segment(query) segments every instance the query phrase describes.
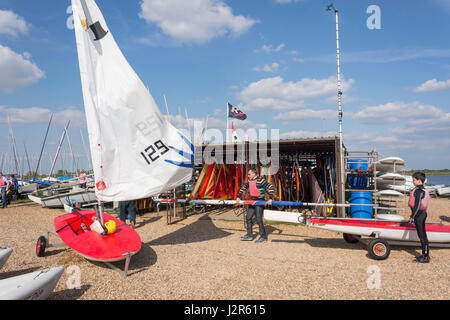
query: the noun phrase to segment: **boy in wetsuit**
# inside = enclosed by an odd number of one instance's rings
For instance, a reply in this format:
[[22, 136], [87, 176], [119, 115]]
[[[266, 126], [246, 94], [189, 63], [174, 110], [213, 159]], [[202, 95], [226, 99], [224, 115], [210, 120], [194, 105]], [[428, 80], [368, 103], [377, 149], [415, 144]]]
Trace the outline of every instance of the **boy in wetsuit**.
[[415, 258], [413, 262], [425, 263], [430, 263], [429, 250], [429, 244], [425, 228], [425, 221], [427, 217], [427, 213], [426, 210], [428, 205], [429, 197], [429, 193], [425, 189], [423, 184], [426, 178], [424, 172], [415, 172], [412, 177], [415, 188], [411, 191], [408, 206], [411, 207], [412, 211], [409, 221], [410, 223], [414, 221], [418, 236], [420, 240], [422, 248], [422, 255]]
[[[271, 206], [272, 200], [275, 192], [273, 186], [267, 182], [264, 178], [258, 176], [256, 169], [253, 168], [248, 171], [248, 180], [246, 184], [241, 188], [237, 196], [236, 201], [238, 205], [242, 196], [243, 192], [247, 191], [249, 193], [252, 200], [265, 200], [265, 193], [268, 192], [270, 199], [267, 204]], [[260, 238], [255, 242], [260, 243], [267, 242], [267, 235], [264, 227], [263, 220], [263, 206], [249, 206], [246, 216], [247, 234], [240, 238], [243, 241], [249, 241], [253, 240], [252, 227], [252, 221], [253, 215], [256, 215], [256, 220], [259, 226], [259, 230]]]

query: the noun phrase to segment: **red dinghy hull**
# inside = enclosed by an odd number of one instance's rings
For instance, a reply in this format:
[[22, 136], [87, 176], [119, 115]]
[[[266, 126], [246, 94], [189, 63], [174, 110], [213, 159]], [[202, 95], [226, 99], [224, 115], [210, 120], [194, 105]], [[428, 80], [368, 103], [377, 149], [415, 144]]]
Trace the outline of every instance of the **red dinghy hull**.
[[[136, 231], [125, 223], [118, 219], [107, 214], [103, 214], [103, 218], [105, 223], [110, 220], [115, 221], [117, 228], [115, 232], [109, 235], [101, 235], [95, 231], [89, 229], [89, 226], [93, 223], [96, 216], [95, 210], [78, 210], [79, 214], [74, 212], [59, 216], [54, 219], [54, 223], [55, 229], [63, 242], [77, 253], [89, 260], [104, 262], [112, 262], [124, 260], [128, 256], [130, 256], [138, 252], [141, 248], [142, 243], [140, 238]], [[82, 223], [87, 227], [86, 231], [83, 230]]]

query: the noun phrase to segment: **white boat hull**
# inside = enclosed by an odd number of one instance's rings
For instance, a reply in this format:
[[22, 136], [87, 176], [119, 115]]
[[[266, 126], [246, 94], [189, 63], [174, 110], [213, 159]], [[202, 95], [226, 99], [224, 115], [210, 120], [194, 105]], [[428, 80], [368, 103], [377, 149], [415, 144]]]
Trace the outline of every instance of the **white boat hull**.
[[[380, 214], [380, 218], [376, 219], [329, 218], [323, 217], [309, 217], [297, 212], [293, 212], [269, 210], [264, 210], [264, 219], [272, 221], [288, 222], [293, 223], [301, 223], [305, 222], [307, 226], [326, 230], [361, 236], [367, 236], [376, 237], [388, 240], [408, 241], [419, 242], [420, 240], [414, 225], [409, 224], [398, 215], [391, 215], [388, 219], [386, 214]], [[446, 226], [432, 223], [426, 223], [427, 232], [427, 236], [430, 243], [450, 243], [450, 226]]]
[[402, 158], [396, 157], [389, 157], [381, 159], [375, 163], [376, 167], [376, 170], [382, 172], [390, 172], [394, 173], [401, 172], [404, 168], [405, 162]]
[[397, 185], [405, 185], [405, 181], [406, 181], [405, 177], [399, 174], [393, 173], [386, 173], [376, 177], [377, 186]]
[[[364, 236], [375, 236], [382, 239], [393, 240], [419, 242], [420, 240], [417, 234], [415, 227], [411, 225], [410, 227], [404, 228], [393, 228], [371, 227], [347, 225], [343, 226], [344, 225], [329, 224], [311, 223], [307, 220], [307, 225], [313, 227], [326, 230], [339, 232], [353, 235]], [[427, 235], [429, 243], [450, 243], [450, 232], [433, 232], [427, 231]], [[376, 219], [368, 219], [366, 220], [376, 221]], [[394, 221], [393, 223], [398, 223]]]
[[64, 270], [64, 267], [56, 267], [47, 269], [39, 271], [33, 272], [18, 276], [0, 280], [0, 300], [42, 300], [47, 299], [50, 294], [52, 293], [58, 282]]
[[40, 198], [36, 196], [32, 195], [28, 195], [28, 198], [33, 201], [40, 204], [44, 207], [55, 208], [59, 207], [62, 208], [65, 204], [69, 205], [73, 203], [80, 204], [88, 203], [93, 202], [97, 200], [96, 198], [95, 191], [91, 190], [85, 191], [87, 190], [82, 190], [78, 191], [73, 191], [48, 197]]
[[450, 187], [443, 187], [441, 188], [437, 188], [437, 190], [436, 191], [439, 196], [450, 196]]
[[3, 267], [11, 254], [13, 250], [10, 248], [0, 248], [0, 270]]

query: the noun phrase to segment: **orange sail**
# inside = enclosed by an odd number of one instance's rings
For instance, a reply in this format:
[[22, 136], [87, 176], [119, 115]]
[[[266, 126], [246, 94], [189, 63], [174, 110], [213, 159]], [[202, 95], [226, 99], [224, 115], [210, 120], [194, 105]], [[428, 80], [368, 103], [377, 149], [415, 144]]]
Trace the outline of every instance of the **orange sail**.
[[202, 182], [201, 188], [200, 189], [198, 193], [198, 199], [202, 199], [203, 198], [207, 188], [213, 171], [215, 167], [215, 163], [211, 163], [208, 168], [208, 170]]
[[236, 177], [235, 182], [234, 195], [234, 199], [236, 199], [241, 186], [242, 172], [242, 168], [241, 164], [237, 164], [236, 169]]
[[226, 200], [228, 196], [227, 193], [227, 183], [225, 175], [225, 165], [219, 165], [219, 167], [217, 175], [217, 179], [215, 180], [214, 187], [213, 199], [218, 200]]
[[205, 163], [203, 166], [203, 167], [191, 193], [189, 197], [191, 200], [195, 199], [203, 182], [203, 181], [208, 170], [209, 165]]
[[232, 164], [229, 164], [225, 166], [226, 172], [225, 170], [226, 174], [227, 189], [228, 199], [234, 199], [233, 184], [233, 179], [236, 175], [236, 165]]

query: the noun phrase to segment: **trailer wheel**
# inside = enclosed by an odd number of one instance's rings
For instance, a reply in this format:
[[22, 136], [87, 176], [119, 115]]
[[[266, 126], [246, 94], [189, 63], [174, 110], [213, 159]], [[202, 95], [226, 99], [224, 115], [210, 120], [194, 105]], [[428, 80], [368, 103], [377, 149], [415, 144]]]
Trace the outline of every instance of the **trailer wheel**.
[[380, 239], [375, 239], [371, 241], [370, 242], [368, 246], [368, 252], [370, 257], [376, 260], [382, 260], [387, 259], [390, 253], [390, 247], [387, 241]]
[[40, 236], [37, 241], [36, 248], [36, 255], [39, 257], [43, 257], [45, 253], [45, 251], [47, 244], [47, 240], [44, 236]]
[[353, 235], [345, 233], [343, 233], [343, 237], [346, 242], [349, 243], [354, 244], [359, 242], [359, 240], [354, 237], [353, 236]]

